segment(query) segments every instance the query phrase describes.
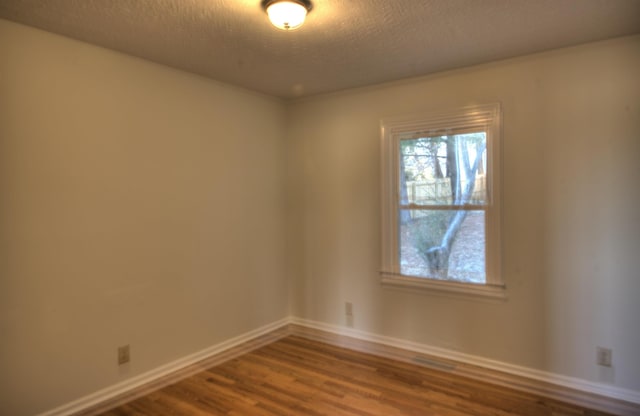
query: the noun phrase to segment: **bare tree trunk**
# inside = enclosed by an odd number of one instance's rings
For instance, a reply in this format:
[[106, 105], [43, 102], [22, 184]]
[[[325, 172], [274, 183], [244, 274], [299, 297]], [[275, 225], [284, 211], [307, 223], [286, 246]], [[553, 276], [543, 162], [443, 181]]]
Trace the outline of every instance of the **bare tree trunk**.
[[457, 164], [456, 149], [455, 140], [454, 136], [447, 136], [446, 141], [447, 157], [446, 162], [447, 176], [450, 180], [451, 194], [451, 198], [452, 202], [456, 200], [457, 195], [456, 188], [459, 180], [459, 176], [457, 168]]
[[430, 151], [432, 159], [432, 163], [434, 172], [434, 178], [439, 179], [443, 178], [444, 176], [439, 160], [438, 155], [438, 143], [434, 141], [430, 141], [429, 148], [430, 146]]
[[[404, 157], [401, 146], [400, 153], [400, 190], [400, 204], [405, 204], [409, 203], [408, 198], [407, 183], [406, 178]], [[401, 210], [399, 214], [400, 222], [402, 224], [407, 224], [411, 220], [411, 216], [409, 210]]]
[[[451, 249], [456, 237], [467, 214], [467, 210], [457, 210], [455, 214], [451, 220], [439, 246], [433, 247], [427, 250], [426, 255], [430, 271], [436, 278], [446, 279], [448, 276], [448, 266]], [[476, 174], [479, 166], [482, 162], [482, 154], [486, 145], [479, 146], [476, 153], [476, 157], [472, 166], [469, 166], [469, 157], [466, 143], [460, 147], [462, 154], [456, 155], [463, 159], [463, 163], [467, 176], [467, 182], [464, 188], [460, 193], [460, 198], [455, 200], [456, 205], [463, 205], [468, 203], [474, 191]], [[461, 185], [459, 172], [458, 170], [456, 189], [460, 190]], [[449, 150], [449, 143], [447, 143], [448, 148]], [[447, 156], [449, 161], [449, 153]]]

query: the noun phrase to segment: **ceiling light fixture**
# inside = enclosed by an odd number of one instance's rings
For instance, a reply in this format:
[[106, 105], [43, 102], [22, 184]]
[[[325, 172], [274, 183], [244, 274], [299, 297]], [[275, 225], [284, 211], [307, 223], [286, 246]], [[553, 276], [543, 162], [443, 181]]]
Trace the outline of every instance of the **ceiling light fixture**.
[[272, 24], [276, 27], [283, 30], [292, 30], [298, 28], [304, 23], [307, 14], [313, 6], [309, 0], [262, 0], [262, 6], [265, 10]]

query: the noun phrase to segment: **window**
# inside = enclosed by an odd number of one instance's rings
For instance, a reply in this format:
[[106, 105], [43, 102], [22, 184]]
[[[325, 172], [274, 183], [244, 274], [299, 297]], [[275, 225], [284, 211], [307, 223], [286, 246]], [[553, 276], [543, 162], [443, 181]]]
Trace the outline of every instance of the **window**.
[[455, 111], [434, 113], [419, 117], [382, 120], [382, 282], [386, 285], [499, 297], [505, 297], [505, 292], [500, 271], [500, 192], [501, 112], [499, 103], [462, 108]]

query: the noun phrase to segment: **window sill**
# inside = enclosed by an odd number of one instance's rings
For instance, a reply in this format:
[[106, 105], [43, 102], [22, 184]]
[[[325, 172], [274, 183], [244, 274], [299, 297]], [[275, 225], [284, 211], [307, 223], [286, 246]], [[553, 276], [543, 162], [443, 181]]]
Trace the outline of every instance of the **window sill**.
[[506, 300], [507, 296], [505, 285], [494, 285], [467, 283], [406, 276], [382, 272], [381, 275], [381, 282], [384, 287], [406, 289], [418, 292], [432, 292], [467, 297], [474, 297], [487, 298], [497, 300]]

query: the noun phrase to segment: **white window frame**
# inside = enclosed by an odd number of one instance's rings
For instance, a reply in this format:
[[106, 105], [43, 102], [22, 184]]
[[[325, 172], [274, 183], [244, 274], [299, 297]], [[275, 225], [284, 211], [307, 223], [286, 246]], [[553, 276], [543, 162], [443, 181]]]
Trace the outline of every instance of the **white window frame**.
[[[381, 131], [382, 147], [381, 151], [382, 197], [382, 241], [381, 282], [385, 286], [431, 291], [446, 292], [453, 294], [480, 296], [492, 298], [506, 298], [506, 287], [502, 279], [500, 254], [501, 250], [501, 171], [502, 115], [500, 103], [464, 107], [450, 111], [433, 112], [423, 115], [385, 119], [381, 120]], [[458, 134], [480, 130], [486, 132], [487, 148], [487, 204], [478, 208], [485, 210], [486, 232], [486, 284], [481, 284], [442, 280], [426, 277], [403, 276], [400, 271], [399, 246], [399, 143], [401, 139], [414, 139], [449, 134]]]

